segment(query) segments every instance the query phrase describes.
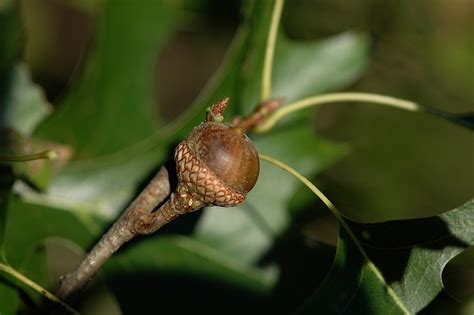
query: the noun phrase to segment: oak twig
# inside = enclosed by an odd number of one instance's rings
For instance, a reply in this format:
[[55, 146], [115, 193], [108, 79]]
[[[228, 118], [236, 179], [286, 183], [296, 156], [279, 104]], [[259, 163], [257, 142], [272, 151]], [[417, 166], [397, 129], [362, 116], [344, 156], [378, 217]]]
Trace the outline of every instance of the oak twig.
[[[138, 234], [147, 234], [147, 231], [143, 231], [141, 218], [147, 217], [159, 203], [163, 201], [170, 193], [170, 187], [167, 170], [163, 166], [160, 170], [145, 188], [128, 207], [125, 211], [87, 255], [76, 270], [64, 276], [60, 279], [60, 285], [56, 295], [63, 299], [80, 290], [95, 274], [108, 258], [124, 244]], [[161, 221], [162, 225], [170, 221], [164, 214], [153, 218]], [[155, 222], [155, 227], [159, 224]]]
[[239, 116], [234, 117], [231, 124], [235, 126], [239, 127], [245, 130], [252, 130], [257, 127], [271, 114], [276, 110], [283, 104], [284, 100], [283, 98], [273, 98], [260, 102], [250, 114], [243, 118]]

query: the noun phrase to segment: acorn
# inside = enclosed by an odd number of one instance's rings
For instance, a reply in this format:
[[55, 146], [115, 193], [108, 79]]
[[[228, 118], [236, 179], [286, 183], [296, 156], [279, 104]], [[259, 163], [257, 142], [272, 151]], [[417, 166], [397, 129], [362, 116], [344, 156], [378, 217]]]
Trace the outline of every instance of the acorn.
[[178, 145], [175, 152], [175, 159], [178, 182], [175, 192], [171, 194], [169, 199], [155, 211], [149, 214], [145, 214], [138, 217], [133, 224], [133, 234], [151, 234], [167, 223], [173, 220], [182, 214], [198, 210], [206, 206], [213, 206], [230, 207], [239, 205], [244, 201], [248, 192], [254, 187], [259, 175], [259, 159], [258, 154], [251, 140], [247, 137], [241, 123], [229, 124], [222, 123], [223, 119], [222, 115], [228, 103], [228, 97], [213, 105], [208, 109], [205, 121], [193, 129], [189, 136]]
[[[178, 184], [175, 191], [170, 198], [157, 212], [155, 216], [161, 216], [160, 221], [169, 222], [181, 214], [194, 211], [206, 206], [213, 206], [230, 207], [239, 205], [244, 201], [248, 192], [254, 187], [259, 175], [259, 158], [255, 147], [242, 128], [237, 125], [233, 125], [222, 123], [223, 119], [222, 114], [228, 103], [228, 97], [218, 102], [208, 109], [205, 121], [193, 129], [189, 136], [178, 145], [175, 152], [175, 159]], [[149, 230], [144, 227], [148, 234]]]
[[208, 109], [205, 121], [193, 129], [189, 136], [177, 146], [175, 153], [176, 168], [178, 179], [178, 185], [176, 191], [176, 201], [189, 212], [208, 206], [215, 205], [223, 207], [229, 207], [239, 205], [244, 201], [247, 194], [254, 186], [258, 178], [259, 172], [259, 161], [258, 154], [252, 142], [241, 127], [222, 123], [223, 119], [222, 115], [228, 103], [228, 97], [218, 102]]
[[241, 128], [217, 122], [206, 121], [194, 129], [186, 140], [180, 143], [176, 149], [175, 158], [179, 183], [177, 193], [184, 199], [191, 211], [200, 207], [214, 205], [225, 207], [236, 206], [244, 201], [247, 193], [255, 186], [259, 173], [259, 161], [258, 154], [253, 144]]

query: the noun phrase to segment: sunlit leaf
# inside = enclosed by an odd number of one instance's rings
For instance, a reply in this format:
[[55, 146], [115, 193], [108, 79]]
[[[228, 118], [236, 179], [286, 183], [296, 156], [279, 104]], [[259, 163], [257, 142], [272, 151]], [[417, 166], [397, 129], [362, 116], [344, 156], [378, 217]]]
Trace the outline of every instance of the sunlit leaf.
[[143, 142], [143, 145], [138, 145], [109, 156], [83, 161], [74, 162], [59, 173], [49, 184], [46, 194], [40, 194], [30, 189], [20, 191], [27, 200], [40, 204], [48, 204], [78, 212], [89, 212], [107, 219], [111, 219], [121, 212], [136, 192], [136, 188], [145, 181], [150, 172], [158, 163], [164, 159], [164, 149], [162, 145], [151, 146], [149, 142]]
[[12, 70], [5, 80], [7, 83], [0, 88], [0, 92], [1, 106], [0, 127], [15, 129], [24, 135], [28, 135], [32, 133], [36, 127], [43, 119], [49, 115], [52, 109], [50, 104], [46, 100], [43, 90], [31, 81], [29, 70], [25, 64], [17, 64]]
[[[48, 102], [41, 87], [34, 83], [31, 78], [27, 65], [23, 63], [10, 64], [10, 68], [0, 76], [0, 155], [12, 156], [36, 153], [49, 149], [58, 148], [58, 146], [53, 144], [34, 140], [29, 137], [36, 127], [41, 122], [51, 113], [52, 107]], [[38, 188], [44, 188], [55, 169], [59, 169], [61, 162], [66, 160], [70, 154], [61, 154], [60, 161], [53, 162], [44, 160], [26, 163], [16, 163], [12, 165], [16, 175], [26, 178]], [[58, 151], [66, 152], [64, 147], [60, 147]]]
[[[286, 103], [325, 92], [329, 92], [347, 86], [359, 77], [368, 64], [369, 44], [368, 38], [364, 35], [351, 32], [347, 32], [318, 41], [297, 41], [288, 39], [284, 33], [280, 33], [277, 39], [272, 80], [273, 84], [272, 97], [283, 98]], [[260, 53], [249, 51], [257, 56], [251, 55], [247, 61], [246, 68], [242, 68], [243, 78], [241, 104], [243, 111], [248, 111], [255, 106], [260, 95], [261, 65], [257, 60], [263, 61], [263, 46], [261, 42], [253, 48]], [[250, 62], [256, 69], [250, 68]]]
[[288, 102], [344, 87], [356, 80], [366, 68], [368, 64], [369, 41], [366, 35], [351, 32], [347, 32], [319, 41], [308, 42], [291, 40], [282, 35], [278, 39], [278, 44], [276, 48], [275, 65], [273, 75], [274, 88], [273, 97], [282, 97]]

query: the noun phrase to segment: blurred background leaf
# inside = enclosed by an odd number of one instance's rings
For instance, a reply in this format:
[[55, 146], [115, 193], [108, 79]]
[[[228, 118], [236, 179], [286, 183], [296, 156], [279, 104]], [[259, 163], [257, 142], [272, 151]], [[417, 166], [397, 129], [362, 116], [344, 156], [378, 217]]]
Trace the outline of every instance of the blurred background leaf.
[[12, 128], [24, 135], [30, 135], [40, 122], [49, 115], [52, 110], [51, 106], [45, 98], [42, 89], [34, 84], [31, 80], [29, 70], [25, 64], [17, 64], [11, 71], [6, 81], [2, 86], [0, 93], [0, 97], [2, 101], [0, 128]]
[[2, 282], [1, 284], [0, 282], [0, 295], [2, 298], [2, 303], [0, 306], [0, 312], [2, 312], [2, 314], [14, 314], [17, 309], [19, 302], [18, 304], [18, 299], [17, 290], [13, 287], [7, 284]]
[[10, 70], [18, 55], [21, 44], [21, 31], [20, 22], [16, 13], [13, 1], [2, 1], [0, 8], [0, 37], [2, 40], [0, 43], [0, 77], [3, 77]]
[[31, 75], [28, 66], [23, 63], [12, 64], [11, 69], [0, 79], [2, 82], [0, 89], [0, 154], [5, 156], [24, 155], [41, 152], [50, 149], [55, 149], [60, 158], [58, 161], [40, 160], [23, 163], [14, 163], [11, 166], [16, 176], [24, 178], [37, 188], [44, 189], [55, 171], [59, 169], [70, 156], [70, 148], [45, 141], [40, 141], [30, 138], [33, 131], [52, 111], [52, 107], [46, 99], [43, 91], [41, 87], [32, 82]]

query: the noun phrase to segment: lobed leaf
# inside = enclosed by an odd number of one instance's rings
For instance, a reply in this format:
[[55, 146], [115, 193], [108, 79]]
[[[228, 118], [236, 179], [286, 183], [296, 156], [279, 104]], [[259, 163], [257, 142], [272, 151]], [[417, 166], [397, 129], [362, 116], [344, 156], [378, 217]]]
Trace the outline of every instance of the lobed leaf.
[[450, 260], [469, 246], [474, 246], [474, 199], [461, 206], [438, 216], [420, 219], [393, 221], [370, 224], [350, 223], [350, 227], [367, 254], [370, 261], [363, 256], [344, 231], [341, 232], [334, 264], [326, 279], [300, 311], [305, 314], [315, 310], [323, 312], [343, 314], [388, 314], [417, 313], [423, 310], [443, 289], [442, 276], [443, 269]]

